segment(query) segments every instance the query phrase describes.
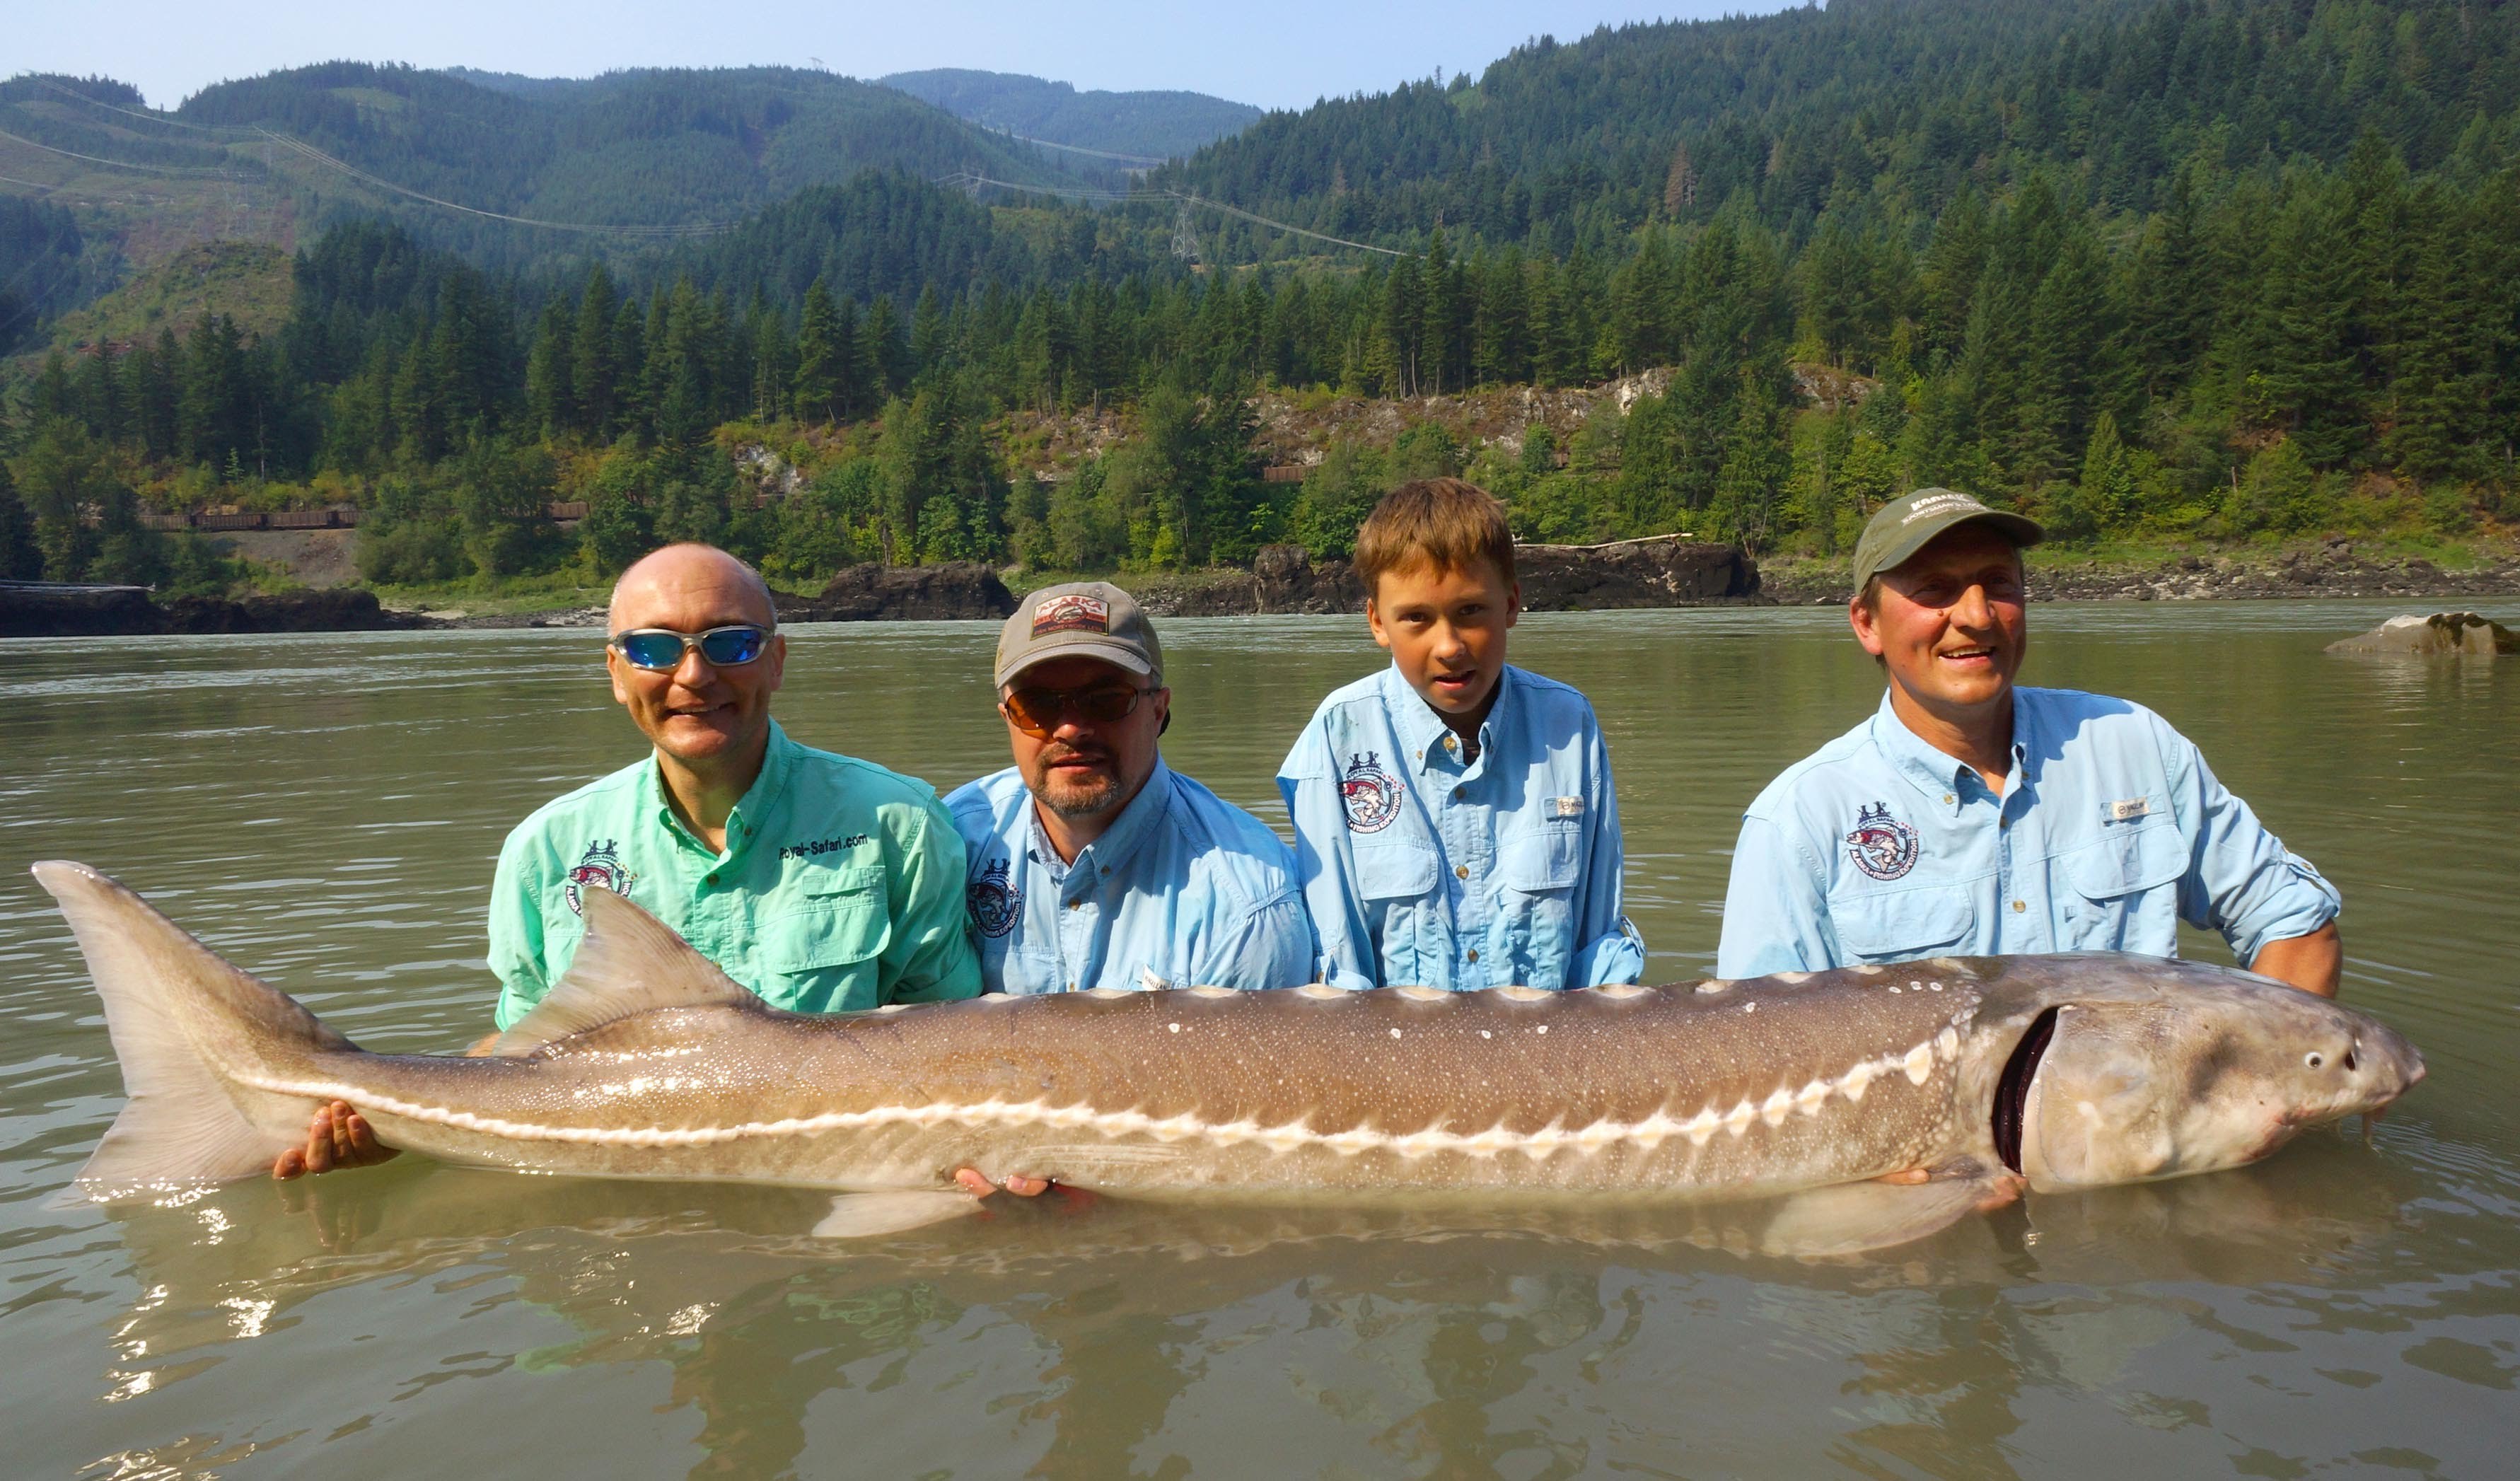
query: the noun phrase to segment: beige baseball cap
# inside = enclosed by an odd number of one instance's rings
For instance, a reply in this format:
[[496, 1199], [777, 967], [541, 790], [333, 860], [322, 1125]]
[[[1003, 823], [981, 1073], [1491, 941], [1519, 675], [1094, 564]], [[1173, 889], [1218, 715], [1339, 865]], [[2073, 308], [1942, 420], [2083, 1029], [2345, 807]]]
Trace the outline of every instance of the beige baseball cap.
[[1002, 628], [996, 655], [995, 682], [1002, 689], [1025, 669], [1051, 658], [1081, 655], [1103, 659], [1161, 685], [1162, 661], [1159, 640], [1144, 611], [1129, 594], [1108, 582], [1083, 582], [1049, 586], [1023, 598]]
[[2025, 516], [1991, 509], [1973, 496], [1946, 488], [1928, 486], [1888, 502], [1868, 519], [1861, 534], [1854, 558], [1854, 586], [1860, 592], [1873, 575], [1898, 567], [1936, 537], [1964, 522], [1979, 521], [1991, 524], [2018, 547], [2027, 547], [2045, 540], [2045, 528]]

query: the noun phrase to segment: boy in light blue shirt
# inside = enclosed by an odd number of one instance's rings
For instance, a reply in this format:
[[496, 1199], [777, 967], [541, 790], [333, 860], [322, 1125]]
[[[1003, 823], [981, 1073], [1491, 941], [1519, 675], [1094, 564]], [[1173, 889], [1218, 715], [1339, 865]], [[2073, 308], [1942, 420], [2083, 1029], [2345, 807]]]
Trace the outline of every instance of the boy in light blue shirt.
[[1520, 613], [1511, 536], [1501, 504], [1476, 486], [1449, 477], [1407, 484], [1383, 499], [1359, 531], [1355, 567], [1368, 592], [1367, 620], [1393, 665], [1327, 697], [1281, 767], [1278, 780], [1296, 832], [1296, 856], [1327, 982], [1354, 989], [1410, 984], [1461, 991], [1518, 984], [1553, 990], [1638, 981], [1644, 968], [1644, 946], [1621, 913], [1622, 844], [1608, 752], [1588, 700], [1574, 689], [1506, 664], [1507, 633]]
[[2196, 747], [2158, 715], [2121, 698], [2014, 686], [2027, 640], [2020, 548], [2043, 537], [2036, 523], [1948, 489], [1922, 489], [1883, 507], [1859, 540], [1850, 619], [1860, 643], [1882, 663], [1889, 689], [1873, 716], [1780, 775], [1746, 810], [1726, 903], [1717, 971], [1726, 978], [1933, 957], [2107, 950], [2176, 956], [2180, 920], [2220, 931], [2245, 965], [2309, 991], [2333, 995], [2341, 962], [2337, 891], [2219, 783]]

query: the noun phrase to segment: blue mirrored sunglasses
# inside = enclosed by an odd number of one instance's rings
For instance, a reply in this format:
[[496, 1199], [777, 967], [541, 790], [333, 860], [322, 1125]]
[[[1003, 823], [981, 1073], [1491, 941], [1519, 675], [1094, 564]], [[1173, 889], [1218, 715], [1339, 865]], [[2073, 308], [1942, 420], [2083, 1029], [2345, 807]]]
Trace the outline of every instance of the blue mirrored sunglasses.
[[687, 652], [696, 648], [712, 667], [732, 667], [752, 663], [766, 651], [771, 633], [760, 626], [738, 623], [690, 634], [664, 629], [641, 629], [624, 631], [609, 638], [609, 645], [631, 665], [644, 670], [668, 671], [678, 666]]

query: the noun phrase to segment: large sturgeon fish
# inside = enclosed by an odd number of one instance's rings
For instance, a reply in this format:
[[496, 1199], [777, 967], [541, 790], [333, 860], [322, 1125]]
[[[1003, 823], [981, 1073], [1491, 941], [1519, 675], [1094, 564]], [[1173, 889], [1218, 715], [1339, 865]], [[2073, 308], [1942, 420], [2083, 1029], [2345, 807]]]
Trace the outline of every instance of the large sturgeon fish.
[[1349, 1198], [1402, 1194], [1726, 1200], [1796, 1195], [1768, 1241], [1798, 1253], [1853, 1251], [1909, 1240], [2030, 1189], [2089, 1188], [2232, 1167], [2264, 1157], [2304, 1127], [2386, 1106], [2424, 1074], [2412, 1046], [2373, 1018], [2261, 977], [2198, 964], [2117, 956], [1948, 959], [1748, 980], [1572, 991], [1099, 991], [805, 1017], [768, 1009], [637, 906], [599, 888], [585, 893], [586, 937], [565, 979], [484, 1058], [366, 1054], [281, 992], [237, 969], [111, 878], [76, 863], [33, 866], [67, 914], [101, 996], [130, 1100], [77, 1178], [100, 1202], [156, 1195], [262, 1172], [331, 1100], [357, 1105], [384, 1143], [446, 1161], [575, 1176], [770, 1182], [843, 1190], [819, 1234], [886, 1233], [974, 1205], [949, 1185], [958, 1166], [1150, 1197]]

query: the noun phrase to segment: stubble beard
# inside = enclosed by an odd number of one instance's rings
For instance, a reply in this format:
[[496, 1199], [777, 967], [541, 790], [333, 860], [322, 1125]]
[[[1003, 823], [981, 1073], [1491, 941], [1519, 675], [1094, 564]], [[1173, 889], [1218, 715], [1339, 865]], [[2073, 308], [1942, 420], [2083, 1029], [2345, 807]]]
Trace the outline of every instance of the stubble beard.
[[1093, 775], [1091, 780], [1071, 780], [1046, 766], [1039, 781], [1027, 781], [1028, 789], [1039, 804], [1059, 817], [1072, 819], [1096, 816], [1109, 809], [1119, 795], [1120, 783], [1115, 773], [1107, 769]]

